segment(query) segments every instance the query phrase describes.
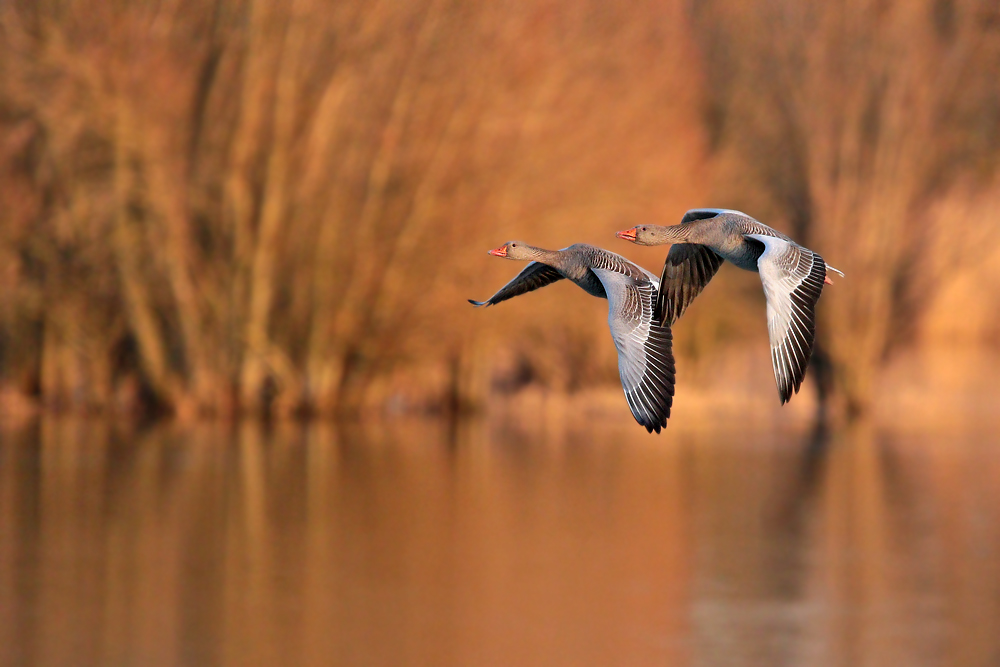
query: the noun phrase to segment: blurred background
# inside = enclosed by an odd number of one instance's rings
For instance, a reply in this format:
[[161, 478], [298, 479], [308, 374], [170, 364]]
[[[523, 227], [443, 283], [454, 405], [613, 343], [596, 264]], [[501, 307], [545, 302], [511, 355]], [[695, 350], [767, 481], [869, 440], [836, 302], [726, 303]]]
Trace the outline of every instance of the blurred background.
[[[642, 222], [674, 224], [688, 207], [739, 208], [813, 248], [848, 275], [826, 290], [819, 306], [819, 350], [796, 410], [811, 412], [818, 398], [845, 417], [881, 410], [894, 415], [904, 395], [920, 409], [981, 403], [1000, 341], [1000, 76], [1000, 9], [992, 0], [844, 1], [736, 0], [614, 2], [413, 0], [406, 2], [195, 0], [124, 2], [5, 0], [0, 8], [0, 402], [6, 411], [163, 412], [186, 418], [242, 412], [275, 415], [474, 411], [528, 390], [549, 397], [620, 394], [604, 304], [563, 283], [490, 310], [474, 310], [465, 299], [488, 297], [522, 267], [484, 254], [511, 237], [554, 248], [585, 241], [620, 252], [658, 273], [666, 248], [640, 249], [613, 238], [616, 230]], [[774, 408], [762, 289], [756, 276], [726, 266], [675, 329], [679, 376], [675, 412], [732, 392]]]
[[[511, 0], [0, 0], [0, 665], [78, 665], [996, 665], [1000, 659], [1000, 390], [1000, 5], [994, 0]], [[673, 329], [679, 381], [669, 429], [656, 438], [635, 425], [622, 396], [605, 303], [564, 282], [489, 309], [472, 309], [523, 268], [485, 253], [511, 238], [554, 249], [584, 241], [622, 253], [658, 274], [667, 249], [629, 246], [613, 233], [639, 223], [675, 224], [690, 207], [735, 207], [788, 234], [847, 274], [826, 288], [818, 307], [818, 347], [800, 396], [780, 407], [770, 365], [763, 291], [758, 276], [725, 266]]]

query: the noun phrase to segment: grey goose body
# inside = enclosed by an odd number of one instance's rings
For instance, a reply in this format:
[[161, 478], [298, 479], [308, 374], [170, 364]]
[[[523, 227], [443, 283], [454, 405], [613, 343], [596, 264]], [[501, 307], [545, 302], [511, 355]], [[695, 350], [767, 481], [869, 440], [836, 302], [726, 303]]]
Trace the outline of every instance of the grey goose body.
[[621, 256], [591, 245], [577, 244], [555, 251], [541, 249], [519, 242], [509, 242], [489, 252], [496, 256], [530, 261], [529, 265], [486, 301], [469, 301], [475, 306], [491, 306], [566, 278], [592, 295], [609, 301], [608, 323], [618, 354], [620, 380], [633, 417], [650, 432], [659, 432], [666, 427], [674, 394], [675, 372], [670, 325], [655, 317], [659, 280], [657, 276]]
[[673, 244], [666, 258], [660, 282], [660, 300], [655, 313], [664, 323], [672, 324], [709, 282], [725, 260], [743, 269], [758, 272], [766, 297], [769, 335], [773, 369], [781, 403], [785, 403], [799, 390], [814, 348], [815, 334], [815, 309], [825, 284], [831, 283], [826, 272], [842, 273], [827, 264], [819, 254], [794, 242], [791, 238], [741, 212], [727, 209], [692, 209], [685, 214], [680, 224], [671, 226], [642, 225], [617, 233], [620, 238], [642, 245]]

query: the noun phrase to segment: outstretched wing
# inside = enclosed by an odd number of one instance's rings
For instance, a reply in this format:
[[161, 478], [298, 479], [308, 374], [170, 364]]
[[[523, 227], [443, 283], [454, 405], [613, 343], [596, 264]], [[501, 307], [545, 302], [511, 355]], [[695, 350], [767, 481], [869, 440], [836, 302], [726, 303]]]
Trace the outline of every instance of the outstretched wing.
[[476, 301], [469, 298], [469, 302], [476, 306], [484, 306], [494, 305], [514, 297], [540, 288], [564, 278], [557, 270], [545, 264], [532, 261], [521, 272], [486, 301]]
[[604, 286], [609, 302], [609, 325], [618, 353], [620, 377], [625, 395], [634, 418], [650, 432], [659, 432], [666, 427], [674, 394], [675, 368], [670, 327], [656, 322], [653, 317], [656, 289], [651, 281], [634, 278], [612, 270], [595, 268], [591, 269]]
[[763, 243], [765, 248], [758, 260], [758, 267], [767, 302], [768, 327], [773, 368], [782, 405], [798, 392], [814, 347], [815, 329], [815, 307], [823, 289], [826, 272], [825, 262], [820, 255], [785, 239], [763, 234], [746, 234], [751, 238]]
[[681, 224], [683, 224], [699, 220], [703, 220], [713, 218], [723, 213], [735, 212], [730, 209], [708, 208], [697, 208], [688, 210], [681, 219]]
[[675, 322], [715, 275], [724, 260], [712, 250], [706, 246], [698, 244], [673, 244], [668, 253], [662, 271], [654, 316], [656, 320], [669, 326]]

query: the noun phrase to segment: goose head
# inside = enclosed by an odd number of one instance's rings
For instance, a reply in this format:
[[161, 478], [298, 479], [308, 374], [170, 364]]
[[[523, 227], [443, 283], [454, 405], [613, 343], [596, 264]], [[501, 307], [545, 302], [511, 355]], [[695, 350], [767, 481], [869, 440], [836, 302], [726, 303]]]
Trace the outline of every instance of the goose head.
[[663, 227], [652, 225], [639, 225], [628, 229], [616, 232], [616, 237], [640, 245], [657, 245], [662, 242], [657, 231]]
[[534, 247], [519, 241], [510, 241], [488, 252], [489, 254], [498, 257], [516, 260], [530, 260], [535, 258], [538, 254], [538, 249]]

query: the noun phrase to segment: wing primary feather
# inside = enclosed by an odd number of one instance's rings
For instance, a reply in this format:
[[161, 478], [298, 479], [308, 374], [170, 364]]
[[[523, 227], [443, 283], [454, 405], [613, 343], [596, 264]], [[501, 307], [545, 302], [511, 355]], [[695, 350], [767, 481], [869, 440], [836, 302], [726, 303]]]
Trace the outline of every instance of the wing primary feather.
[[562, 274], [556, 269], [540, 262], [530, 262], [524, 269], [486, 301], [468, 300], [475, 306], [486, 306], [495, 305], [509, 299], [546, 286], [563, 278]]

